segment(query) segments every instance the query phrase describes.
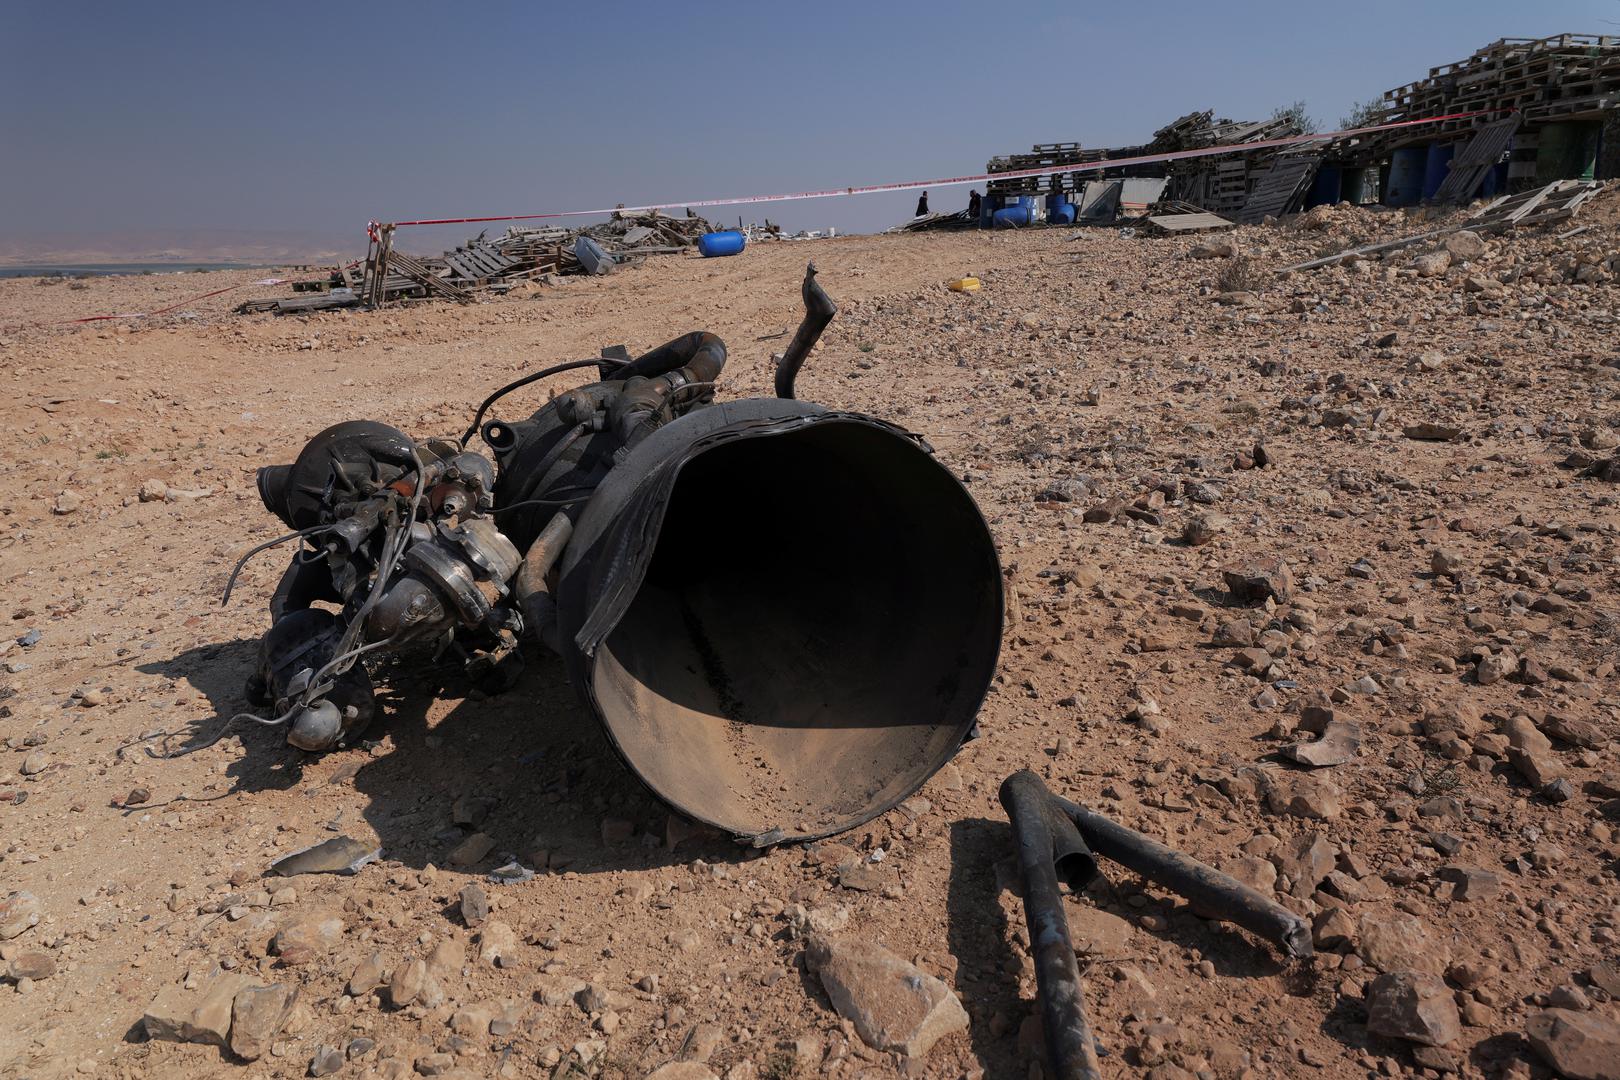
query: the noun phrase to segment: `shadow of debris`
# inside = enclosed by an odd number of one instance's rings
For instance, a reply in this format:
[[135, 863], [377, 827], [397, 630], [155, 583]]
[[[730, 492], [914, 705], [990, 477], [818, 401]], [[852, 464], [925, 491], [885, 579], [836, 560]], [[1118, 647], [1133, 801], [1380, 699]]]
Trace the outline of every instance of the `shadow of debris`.
[[[371, 669], [377, 689], [377, 714], [356, 745], [317, 755], [287, 745], [284, 730], [240, 722], [232, 729], [244, 750], [227, 768], [231, 794], [350, 782], [368, 801], [360, 813], [379, 838], [384, 858], [416, 868], [447, 865], [449, 853], [473, 832], [481, 831], [494, 841], [487, 856], [461, 869], [483, 873], [514, 859], [537, 872], [535, 853], [544, 851], [552, 868], [584, 873], [654, 867], [702, 859], [712, 863], [739, 862], [750, 852], [715, 832], [675, 819], [618, 760], [593, 715], [576, 697], [561, 661], [536, 645], [525, 650], [526, 669], [512, 689], [493, 697], [473, 688], [456, 661], [433, 662], [427, 653], [406, 653]], [[207, 697], [216, 715], [169, 742], [174, 751], [204, 745], [217, 735], [226, 718], [249, 709], [243, 687], [257, 662], [257, 638], [196, 647], [173, 657], [145, 662], [137, 669], [190, 685]], [[604, 843], [604, 820], [630, 823], [629, 835]], [[461, 826], [455, 822], [458, 800], [474, 819]], [[334, 834], [355, 831], [340, 818], [331, 824]]]
[[653, 868], [702, 859], [712, 863], [739, 862], [750, 854], [732, 840], [673, 816], [617, 758], [593, 714], [579, 701], [558, 658], [537, 648], [525, 650], [526, 670], [511, 689], [491, 697], [472, 687], [457, 664], [428, 665], [401, 663], [379, 670], [379, 714], [363, 738], [381, 742], [376, 753], [363, 748], [348, 751], [330, 776], [352, 771], [353, 788], [368, 798], [362, 814], [381, 842], [384, 859], [415, 868], [450, 865], [450, 853], [475, 833], [491, 840], [487, 855], [457, 869], [482, 873], [513, 860], [537, 872], [547, 868], [584, 873]]
[[[258, 638], [200, 645], [168, 658], [155, 658], [136, 665], [137, 671], [187, 685], [206, 696], [214, 716], [181, 724], [169, 724], [160, 715], [154, 726], [177, 733], [168, 740], [149, 740], [129, 747], [126, 753], [182, 753], [202, 748], [219, 739], [229, 718], [241, 712], [262, 713], [247, 702], [243, 688], [258, 663]], [[302, 780], [303, 755], [286, 744], [283, 730], [239, 721], [226, 733], [240, 738], [244, 753], [226, 769], [232, 783], [228, 793], [246, 793], [264, 790], [288, 790]], [[126, 812], [145, 812], [154, 808], [154, 804], [141, 804]]]
[[1008, 918], [1001, 902], [996, 863], [1011, 852], [1011, 830], [1005, 822], [976, 818], [951, 823], [951, 869], [947, 892], [948, 948], [957, 961], [956, 989], [971, 1017], [969, 1036], [973, 1054], [987, 1077], [1023, 1076], [1026, 1066], [1021, 1060], [1017, 1036], [1028, 1007], [1019, 998], [1020, 958], [1010, 949]]

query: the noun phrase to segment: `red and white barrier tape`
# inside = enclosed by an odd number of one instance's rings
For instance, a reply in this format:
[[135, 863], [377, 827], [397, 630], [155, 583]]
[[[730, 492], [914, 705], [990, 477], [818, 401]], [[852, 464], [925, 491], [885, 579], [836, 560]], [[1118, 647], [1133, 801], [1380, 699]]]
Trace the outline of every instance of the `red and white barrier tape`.
[[[819, 190], [727, 198], [662, 202], [653, 204], [540, 213], [420, 219], [385, 223], [393, 227], [483, 223], [553, 219], [621, 213], [635, 213], [674, 208], [699, 208], [815, 199], [956, 186], [996, 181], [1100, 170], [1307, 144], [1491, 114], [1496, 110], [1479, 110], [1330, 132], [1077, 164]], [[368, 224], [368, 233], [375, 237], [378, 221]]]
[[[666, 202], [642, 205], [540, 213], [423, 219], [385, 223], [390, 227], [507, 222], [642, 212], [678, 208], [700, 208], [816, 199], [946, 187], [1116, 168], [1299, 145], [1492, 114], [1500, 110], [1477, 110], [1393, 123], [1275, 139], [1067, 165], [860, 186], [765, 195]], [[80, 323], [129, 318], [140, 318], [167, 313], [187, 304], [245, 287], [241, 285], [209, 292], [151, 312], [101, 315], [65, 320], [60, 323]], [[368, 222], [367, 235], [375, 240], [382, 222]]]

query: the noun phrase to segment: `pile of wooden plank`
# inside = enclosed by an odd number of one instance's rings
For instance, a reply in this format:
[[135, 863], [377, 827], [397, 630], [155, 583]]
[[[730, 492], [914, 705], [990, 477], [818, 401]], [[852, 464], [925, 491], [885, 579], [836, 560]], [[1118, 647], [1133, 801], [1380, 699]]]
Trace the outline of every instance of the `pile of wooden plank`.
[[490, 240], [485, 232], [438, 256], [411, 256], [395, 249], [393, 228], [381, 225], [374, 233], [363, 271], [358, 275], [348, 267], [334, 268], [325, 278], [293, 286], [296, 291], [314, 295], [254, 300], [241, 304], [238, 311], [289, 313], [366, 305], [374, 307], [399, 300], [442, 299], [469, 302], [482, 292], [501, 293], [534, 278], [583, 272], [575, 252], [575, 240], [582, 235], [592, 237], [617, 263], [688, 250], [714, 228], [707, 220], [688, 211], [683, 217], [660, 212], [616, 214], [608, 221], [577, 228], [512, 226], [501, 236]]
[[1499, 197], [1467, 217], [1444, 226], [1393, 240], [1350, 248], [1336, 253], [1278, 269], [1279, 274], [1318, 268], [1376, 256], [1426, 243], [1465, 229], [1480, 233], [1495, 233], [1565, 220], [1573, 216], [1579, 207], [1605, 187], [1602, 182], [1569, 180], [1560, 180], [1536, 189]]

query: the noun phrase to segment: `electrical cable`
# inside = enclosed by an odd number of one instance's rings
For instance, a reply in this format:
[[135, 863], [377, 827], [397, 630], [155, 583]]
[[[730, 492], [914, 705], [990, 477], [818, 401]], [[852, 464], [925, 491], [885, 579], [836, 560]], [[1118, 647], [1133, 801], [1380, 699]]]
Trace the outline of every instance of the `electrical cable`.
[[496, 390], [478, 406], [472, 423], [459, 440], [463, 449], [479, 429], [487, 410], [498, 400], [511, 392], [552, 375], [585, 367], [593, 367], [604, 364], [623, 367], [631, 361], [603, 357], [594, 359], [567, 362], [555, 365], [527, 375]]
[[249, 560], [255, 555], [269, 548], [292, 539], [309, 536], [332, 529], [334, 526], [330, 524], [321, 524], [292, 532], [255, 546], [242, 556], [233, 568], [228, 578], [221, 600], [221, 607], [226, 606], [238, 576]]

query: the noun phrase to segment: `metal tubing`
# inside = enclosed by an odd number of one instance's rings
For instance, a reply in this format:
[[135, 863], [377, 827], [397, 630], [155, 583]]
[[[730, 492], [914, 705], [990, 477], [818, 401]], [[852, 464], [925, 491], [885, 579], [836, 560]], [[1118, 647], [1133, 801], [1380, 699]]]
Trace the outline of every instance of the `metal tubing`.
[[554, 651], [560, 653], [560, 644], [556, 634], [556, 605], [546, 581], [547, 576], [560, 557], [573, 533], [573, 522], [565, 512], [558, 512], [538, 535], [527, 553], [514, 581], [514, 590], [528, 626], [542, 642]]
[[1025, 769], [1009, 777], [1000, 788], [1000, 799], [1012, 823], [1024, 887], [1024, 905], [1035, 967], [1047, 1052], [1055, 1080], [1101, 1080], [1093, 1035], [1086, 1017], [1078, 967], [1059, 888], [1058, 863], [1061, 857], [1071, 866], [1077, 836], [1061, 843], [1054, 835], [1053, 797], [1035, 773]]
[[825, 329], [837, 312], [837, 307], [815, 280], [816, 269], [813, 262], [808, 264], [802, 287], [805, 315], [793, 338], [777, 365], [774, 380], [775, 396], [784, 399], [793, 399], [796, 376], [805, 359]]
[[1314, 954], [1310, 925], [1305, 919], [1272, 901], [1250, 887], [1208, 865], [1172, 849], [1091, 810], [1053, 795], [1053, 802], [1071, 818], [1092, 850], [1185, 897], [1197, 907], [1253, 932], [1293, 958], [1306, 958]]

